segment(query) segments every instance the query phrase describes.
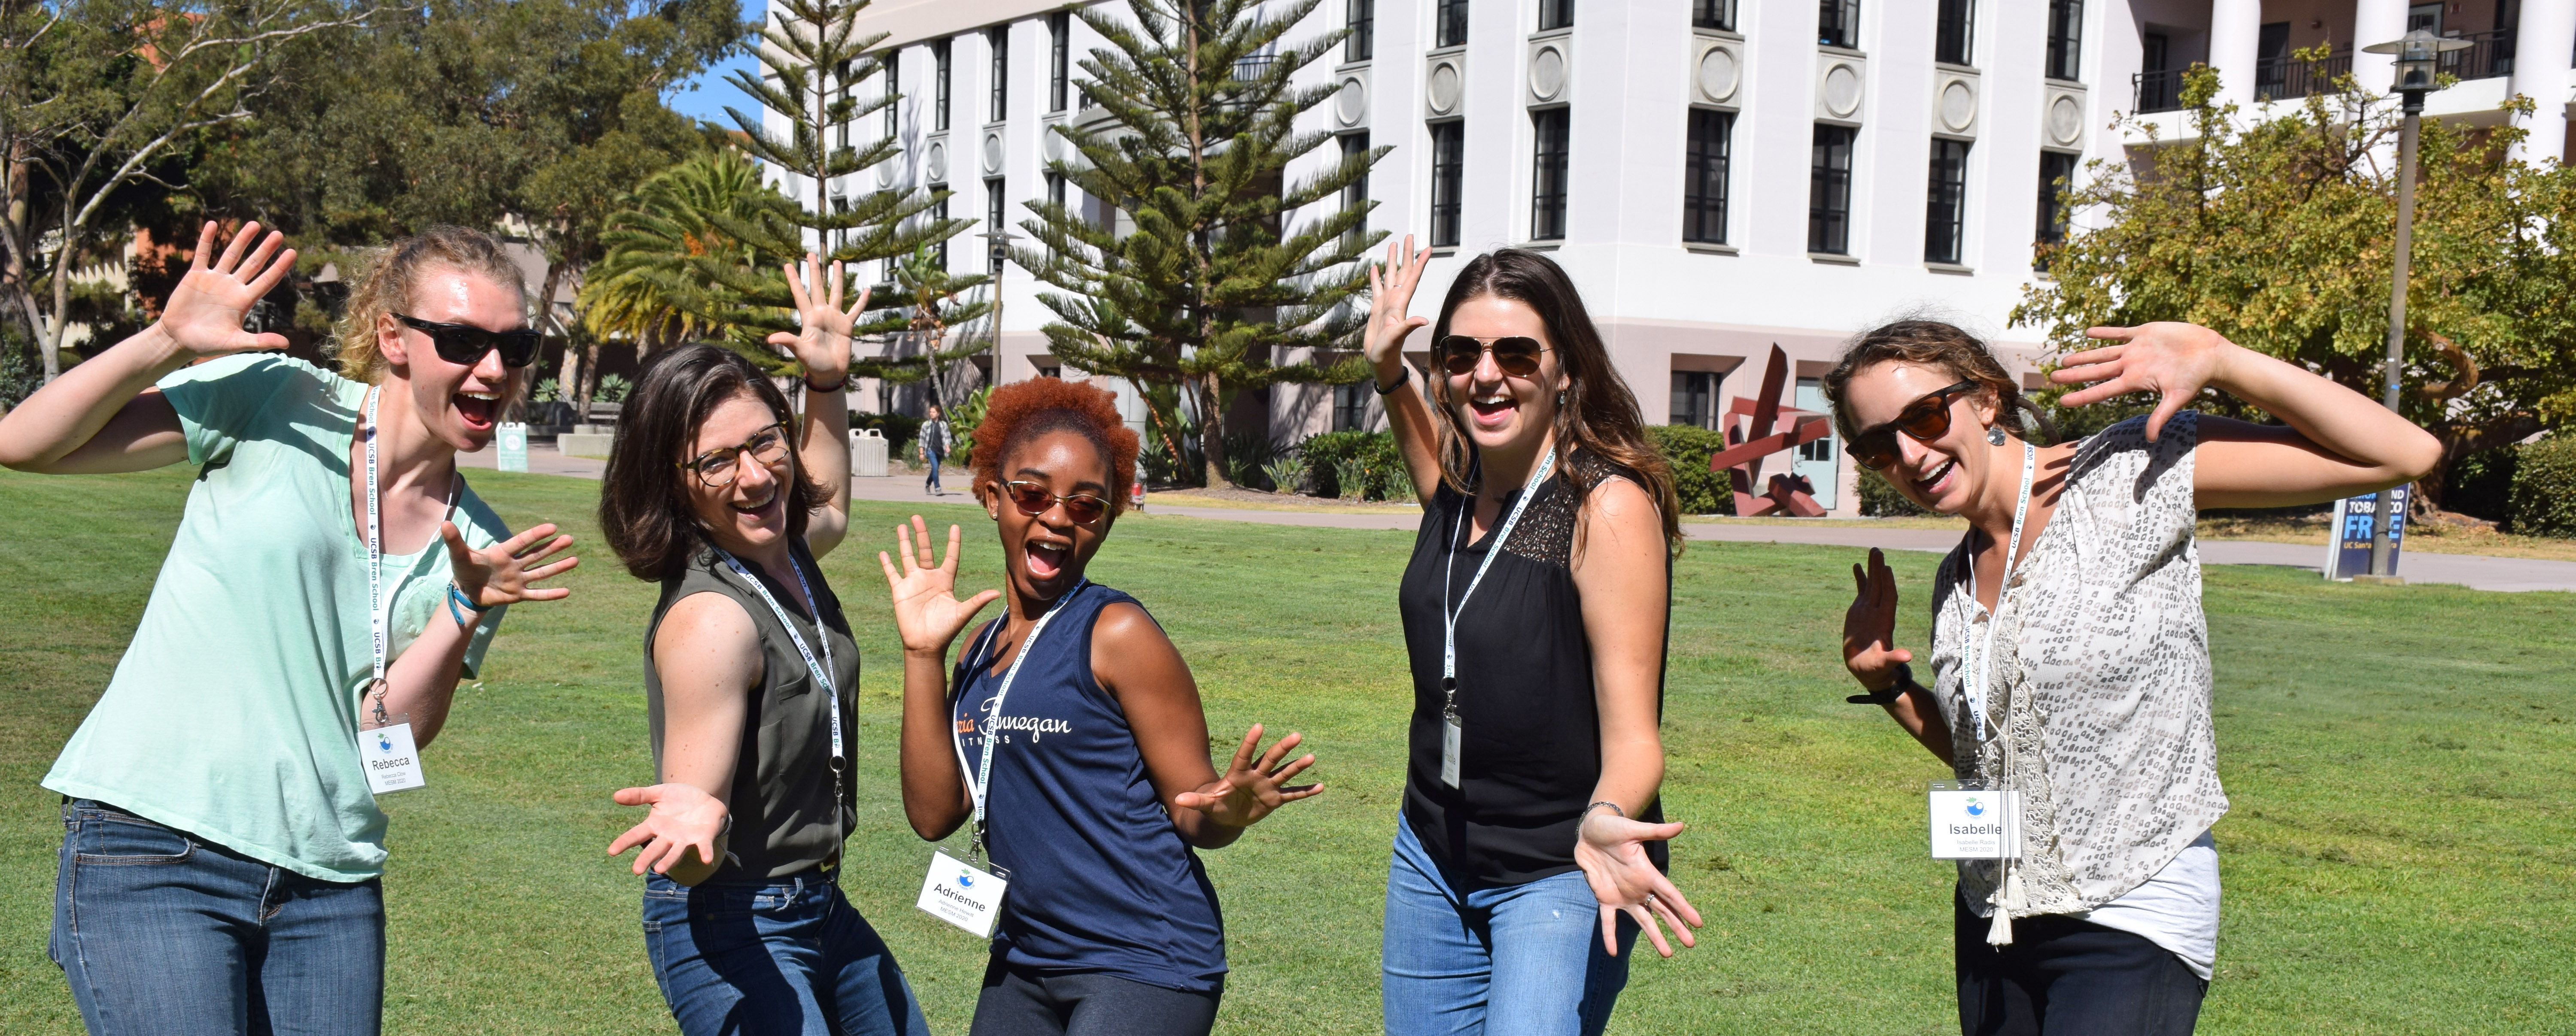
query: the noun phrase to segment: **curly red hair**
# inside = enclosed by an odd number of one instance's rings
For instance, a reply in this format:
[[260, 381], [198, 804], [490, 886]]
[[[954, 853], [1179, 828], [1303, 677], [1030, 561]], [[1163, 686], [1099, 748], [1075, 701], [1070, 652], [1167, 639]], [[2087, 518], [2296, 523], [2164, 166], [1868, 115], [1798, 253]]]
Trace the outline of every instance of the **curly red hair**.
[[987, 486], [1004, 481], [1001, 472], [1006, 455], [1047, 431], [1071, 431], [1091, 441], [1100, 451], [1110, 471], [1110, 514], [1124, 513], [1135, 478], [1135, 467], [1140, 448], [1139, 436], [1123, 422], [1113, 393], [1086, 383], [1043, 377], [998, 387], [989, 396], [984, 417], [972, 432], [975, 444], [970, 458], [978, 500], [983, 499]]

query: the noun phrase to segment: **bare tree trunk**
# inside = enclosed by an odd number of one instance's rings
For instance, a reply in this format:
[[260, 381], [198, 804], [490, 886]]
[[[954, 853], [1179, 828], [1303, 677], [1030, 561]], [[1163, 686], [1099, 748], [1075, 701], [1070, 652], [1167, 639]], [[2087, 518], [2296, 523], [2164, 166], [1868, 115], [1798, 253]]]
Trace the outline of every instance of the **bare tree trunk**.
[[1200, 433], [1206, 486], [1210, 488], [1238, 488], [1226, 473], [1227, 456], [1224, 441], [1224, 415], [1220, 404], [1221, 394], [1217, 376], [1211, 373], [1201, 377], [1192, 389], [1199, 402]]
[[61, 370], [60, 353], [65, 339], [71, 275], [70, 263], [74, 261], [77, 236], [75, 229], [66, 225], [52, 265], [52, 306], [49, 318], [38, 337], [44, 372], [44, 383], [49, 384], [59, 376]]

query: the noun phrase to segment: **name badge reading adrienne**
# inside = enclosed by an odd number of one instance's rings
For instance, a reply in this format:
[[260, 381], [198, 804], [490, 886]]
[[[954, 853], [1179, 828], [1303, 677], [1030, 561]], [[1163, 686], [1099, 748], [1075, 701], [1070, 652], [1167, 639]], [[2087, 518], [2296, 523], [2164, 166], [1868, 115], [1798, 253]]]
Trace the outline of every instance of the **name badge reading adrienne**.
[[936, 850], [917, 903], [919, 909], [954, 925], [979, 938], [991, 938], [1009, 882], [1005, 878], [952, 857], [943, 850]]
[[395, 716], [395, 722], [360, 730], [357, 740], [363, 767], [372, 793], [379, 794], [424, 787], [425, 783], [411, 727], [406, 716]]
[[1946, 860], [2019, 858], [2021, 845], [2019, 792], [1987, 789], [1983, 780], [1935, 780], [1929, 784], [1929, 839], [1932, 858]]

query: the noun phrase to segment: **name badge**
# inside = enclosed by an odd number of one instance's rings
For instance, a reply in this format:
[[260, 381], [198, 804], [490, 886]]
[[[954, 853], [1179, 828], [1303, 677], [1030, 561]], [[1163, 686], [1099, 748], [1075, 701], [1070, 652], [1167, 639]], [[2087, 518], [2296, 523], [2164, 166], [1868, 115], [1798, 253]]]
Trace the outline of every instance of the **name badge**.
[[2020, 797], [2017, 791], [1988, 789], [1982, 780], [1937, 780], [1929, 783], [1929, 838], [1931, 858], [1945, 860], [1991, 860], [2021, 856]]
[[943, 850], [934, 850], [934, 858], [924, 881], [917, 905], [919, 909], [954, 925], [979, 938], [990, 938], [996, 925], [1008, 883], [1007, 878], [952, 857]]
[[424, 787], [425, 783], [412, 730], [406, 715], [392, 717], [395, 721], [385, 725], [361, 729], [358, 739], [361, 761], [372, 793], [379, 794]]
[[1455, 719], [1443, 719], [1443, 749], [1441, 769], [1441, 780], [1447, 787], [1456, 788], [1461, 787], [1460, 764], [1462, 752], [1462, 727]]

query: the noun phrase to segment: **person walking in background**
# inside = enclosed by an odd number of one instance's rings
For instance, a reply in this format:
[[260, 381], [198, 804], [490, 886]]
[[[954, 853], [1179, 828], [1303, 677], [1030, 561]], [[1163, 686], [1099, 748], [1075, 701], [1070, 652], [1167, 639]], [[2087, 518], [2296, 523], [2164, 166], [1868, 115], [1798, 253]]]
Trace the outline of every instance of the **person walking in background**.
[[926, 466], [925, 490], [928, 495], [935, 496], [943, 495], [944, 490], [941, 484], [941, 467], [951, 448], [951, 441], [949, 427], [939, 406], [933, 405], [928, 408], [928, 418], [919, 428], [919, 449]]
[[384, 1003], [386, 815], [376, 802], [376, 772], [409, 774], [381, 790], [420, 786], [417, 754], [443, 730], [459, 679], [473, 678], [509, 603], [563, 599], [569, 590], [532, 586], [576, 565], [552, 523], [513, 536], [459, 475], [454, 455], [487, 445], [537, 351], [519, 272], [493, 237], [443, 226], [386, 246], [360, 279], [339, 325], [340, 375], [277, 354], [282, 336], [243, 330], [246, 313], [292, 269], [295, 252], [250, 222], [222, 248], [210, 221], [158, 322], [73, 367], [0, 420], [0, 464], [25, 472], [76, 474], [143, 471], [185, 461], [201, 468], [137, 629], [108, 686], [42, 782], [66, 801], [50, 950], [92, 1034], [231, 1032], [377, 1033]]
[[[1469, 260], [1457, 274], [1434, 322], [1406, 315], [1430, 251], [1413, 251], [1410, 237], [1370, 274], [1373, 297], [1364, 348], [1425, 515], [1398, 593], [1414, 685], [1409, 768], [1386, 897], [1382, 968], [1384, 1023], [1391, 1034], [1599, 1034], [1627, 977], [1627, 954], [1642, 926], [1661, 954], [1671, 954], [1658, 920], [1689, 947], [1701, 918], [1669, 880], [1667, 846], [1684, 825], [1662, 822], [1658, 792], [1665, 766], [1659, 732], [1672, 559], [1680, 544], [1672, 472], [1644, 436], [1637, 403], [1613, 367], [1578, 293], [1559, 266], [1537, 253], [1508, 248]], [[1430, 399], [1413, 388], [1402, 342], [1423, 324], [1432, 323]]]
[[[1205, 1035], [1213, 1026], [1227, 972], [1221, 911], [1197, 850], [1222, 848], [1282, 805], [1321, 793], [1321, 785], [1290, 785], [1315, 757], [1286, 758], [1303, 738], [1294, 732], [1263, 752], [1260, 724], [1247, 730], [1222, 774], [1212, 764], [1206, 718], [1189, 668], [1163, 630], [1134, 598], [1085, 578], [1135, 478], [1138, 437], [1121, 422], [1112, 394], [1087, 384], [1043, 377], [994, 389], [973, 450], [974, 491], [998, 525], [1007, 585], [960, 602], [954, 591], [961, 532], [952, 525], [944, 560], [935, 555], [923, 518], [896, 529], [901, 565], [881, 553], [905, 657], [902, 775], [906, 815], [921, 838], [937, 842], [965, 824], [1007, 884], [971, 1031], [976, 1036]], [[950, 670], [948, 649], [976, 613], [998, 597], [1007, 613], [980, 630]], [[941, 853], [934, 880], [960, 870]]]
[[[1955, 963], [1961, 1033], [2162, 1036], [2192, 1032], [2215, 960], [2221, 886], [2211, 827], [2229, 808], [2217, 775], [2211, 716], [2211, 673], [2195, 539], [2197, 510], [2310, 504], [2388, 488], [2427, 473], [2442, 456], [2437, 439], [2374, 402], [2301, 368], [2239, 348], [2207, 328], [2169, 322], [2088, 332], [2116, 344], [2067, 356], [2054, 381], [2092, 385], [2063, 398], [2074, 407], [2137, 391], [2158, 394], [2156, 410], [2078, 442], [2039, 447], [2021, 438], [2017, 410], [2032, 407], [1982, 341], [1944, 322], [1902, 321], [1862, 334], [1822, 383], [1850, 453], [1926, 510], [1968, 518], [1971, 528], [1941, 564], [1931, 594], [1932, 683], [1916, 682], [1910, 650], [1894, 646], [1897, 585], [1879, 550], [1853, 569], [1858, 593], [1847, 614], [1842, 653], [1850, 671], [1877, 704], [1972, 789], [1988, 793], [1978, 811], [2003, 833], [1997, 859], [1961, 859], [1954, 903]], [[2183, 410], [2206, 387], [2219, 389], [2281, 420], [2262, 426]]]
[[856, 806], [851, 770], [860, 662], [845, 616], [817, 563], [844, 539], [848, 514], [847, 384], [850, 328], [868, 293], [844, 310], [842, 266], [833, 263], [827, 291], [820, 259], [808, 255], [803, 272], [786, 271], [802, 330], [772, 336], [804, 366], [804, 417], [750, 361], [723, 347], [698, 344], [657, 355], [646, 367], [605, 469], [600, 512], [603, 534], [633, 575], [662, 584], [646, 633], [643, 677], [658, 784], [615, 792], [619, 804], [651, 806], [647, 816], [608, 847], [612, 856], [641, 845], [633, 870], [644, 877], [642, 924], [655, 977], [682, 1032], [689, 1034], [921, 1034], [927, 1025], [896, 959], [839, 888], [840, 864]]

